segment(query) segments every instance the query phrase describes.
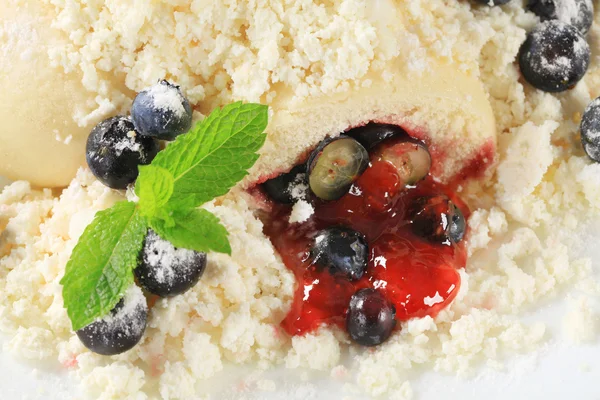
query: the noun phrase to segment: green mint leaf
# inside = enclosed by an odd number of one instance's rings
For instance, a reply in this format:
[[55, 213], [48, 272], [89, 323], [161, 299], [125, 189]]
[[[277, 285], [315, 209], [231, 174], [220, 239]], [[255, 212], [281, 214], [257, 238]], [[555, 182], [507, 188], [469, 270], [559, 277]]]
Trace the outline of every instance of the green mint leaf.
[[158, 234], [162, 238], [169, 241], [176, 247], [205, 252], [212, 251], [228, 254], [231, 254], [231, 248], [228, 239], [228, 232], [221, 224], [218, 218], [208, 211], [204, 209], [192, 209], [185, 211], [174, 211], [172, 217], [175, 222], [175, 226], [168, 226], [163, 219], [152, 219], [149, 221], [150, 225]]
[[151, 165], [146, 166], [140, 166], [140, 173], [144, 172], [145, 179], [141, 180], [137, 180], [135, 189], [136, 193], [139, 198], [139, 208], [142, 215], [148, 217], [153, 217], [162, 211], [162, 207], [166, 204], [171, 197], [174, 189], [174, 180], [172, 174], [167, 170], [159, 166]]
[[106, 315], [113, 309], [129, 287], [134, 283], [133, 270], [137, 265], [138, 255], [142, 247], [147, 228], [146, 220], [139, 214], [134, 203], [121, 202], [108, 209], [97, 213], [93, 221], [85, 230], [74, 249], [61, 282], [65, 306], [74, 331], [78, 330]]
[[[174, 180], [173, 192], [166, 206], [171, 210], [186, 209], [199, 206], [217, 197], [225, 194], [247, 174], [247, 170], [252, 167], [258, 158], [257, 152], [262, 146], [266, 138], [264, 133], [268, 120], [268, 107], [260, 104], [243, 104], [239, 102], [214, 111], [206, 119], [198, 124], [188, 133], [180, 136], [154, 159], [151, 165], [161, 167], [170, 172]], [[152, 177], [147, 169], [141, 169], [138, 179], [142, 187], [152, 184]]]

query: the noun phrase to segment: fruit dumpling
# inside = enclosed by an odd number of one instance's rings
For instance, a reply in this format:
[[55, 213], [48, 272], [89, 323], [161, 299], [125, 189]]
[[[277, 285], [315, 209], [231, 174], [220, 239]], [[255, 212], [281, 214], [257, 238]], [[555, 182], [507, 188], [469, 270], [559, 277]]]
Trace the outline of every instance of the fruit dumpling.
[[413, 82], [398, 74], [389, 81], [374, 78], [372, 86], [324, 98], [294, 108], [276, 104], [269, 128], [269, 139], [255, 169], [246, 180], [246, 187], [256, 200], [265, 233], [298, 281], [294, 302], [281, 326], [292, 336], [315, 331], [322, 324], [343, 327], [357, 344], [372, 346], [382, 343], [401, 325], [397, 322], [419, 317], [434, 316], [452, 302], [460, 288], [460, 270], [467, 265], [465, 241], [470, 211], [460, 193], [468, 184], [487, 179], [493, 171], [496, 145], [495, 123], [489, 103], [478, 80], [450, 67], [438, 65]]

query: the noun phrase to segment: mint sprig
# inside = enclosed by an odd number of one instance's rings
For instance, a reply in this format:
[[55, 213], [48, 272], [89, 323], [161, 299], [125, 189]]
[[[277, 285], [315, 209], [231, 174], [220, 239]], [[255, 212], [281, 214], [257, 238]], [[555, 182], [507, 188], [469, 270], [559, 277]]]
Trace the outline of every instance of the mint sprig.
[[212, 112], [210, 116], [168, 146], [147, 166], [141, 166], [135, 188], [139, 203], [121, 202], [109, 209], [99, 212], [83, 233], [73, 251], [62, 280], [64, 304], [75, 331], [110, 313], [134, 281], [133, 272], [137, 265], [144, 238], [149, 227], [177, 247], [206, 252], [212, 251], [230, 254], [231, 250], [226, 229], [220, 224], [219, 219], [208, 211], [198, 207], [211, 200], [226, 193], [245, 176], [258, 158], [257, 152], [265, 142], [266, 137], [264, 133], [268, 120], [268, 107], [258, 104], [243, 104], [238, 102]]
[[[243, 104], [238, 102], [212, 112], [209, 117], [186, 134], [169, 146], [167, 150], [158, 154], [151, 164], [152, 167], [161, 167], [171, 174], [174, 186], [173, 193], [168, 201], [167, 208], [177, 210], [199, 206], [217, 197], [225, 194], [247, 174], [247, 170], [252, 167], [258, 158], [257, 152], [263, 145], [266, 137], [263, 133], [266, 128], [268, 119], [268, 107], [258, 104]], [[141, 168], [136, 185], [136, 192], [141, 200], [141, 189], [155, 176], [146, 168]]]
[[173, 212], [172, 217], [175, 225], [171, 225], [166, 221], [158, 218], [150, 220], [150, 224], [153, 230], [157, 232], [160, 237], [168, 239], [176, 247], [189, 249], [203, 252], [214, 251], [222, 253], [231, 254], [231, 248], [228, 239], [228, 232], [220, 223], [218, 218], [208, 211], [203, 209], [192, 209], [186, 211], [182, 210]]
[[161, 167], [151, 164], [146, 166], [139, 166], [141, 175], [143, 172], [144, 179], [136, 181], [136, 194], [138, 195], [140, 212], [143, 216], [150, 218], [159, 215], [161, 211], [172, 196], [174, 189], [174, 182], [173, 177], [169, 171]]
[[133, 274], [147, 229], [147, 223], [137, 210], [134, 203], [120, 202], [111, 208], [97, 213], [93, 221], [86, 229], [79, 240], [66, 267], [65, 275], [60, 282], [63, 286], [63, 300], [75, 331], [89, 324], [99, 317], [108, 314], [116, 305], [126, 290], [134, 281]]

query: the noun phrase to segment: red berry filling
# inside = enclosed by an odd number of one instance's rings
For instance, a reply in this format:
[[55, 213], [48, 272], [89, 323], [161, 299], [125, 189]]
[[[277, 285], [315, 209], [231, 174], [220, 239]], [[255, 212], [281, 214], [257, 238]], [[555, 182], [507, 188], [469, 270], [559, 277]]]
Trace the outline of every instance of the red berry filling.
[[[464, 233], [464, 218], [460, 237], [454, 241], [455, 236], [444, 234], [454, 210], [468, 218], [468, 208], [450, 187], [436, 183], [429, 175], [418, 182], [408, 182], [397, 159], [391, 160], [386, 156], [398, 143], [397, 138], [387, 139], [370, 152], [370, 164], [352, 184], [347, 194], [335, 200], [327, 201], [311, 198], [315, 212], [307, 222], [292, 224], [288, 222], [292, 207], [288, 204], [275, 203], [271, 212], [263, 214], [264, 230], [281, 256], [284, 263], [295, 274], [298, 284], [291, 309], [281, 324], [290, 335], [303, 334], [314, 330], [323, 324], [334, 324], [344, 328], [351, 297], [361, 288], [374, 288], [395, 307], [395, 319], [402, 321], [415, 317], [434, 316], [451, 303], [460, 289], [460, 277], [458, 270], [466, 265], [467, 255], [462, 237]], [[368, 265], [361, 278], [353, 281], [343, 274], [333, 272], [315, 260], [313, 252], [316, 238], [324, 229], [343, 226], [362, 234], [368, 245]]]

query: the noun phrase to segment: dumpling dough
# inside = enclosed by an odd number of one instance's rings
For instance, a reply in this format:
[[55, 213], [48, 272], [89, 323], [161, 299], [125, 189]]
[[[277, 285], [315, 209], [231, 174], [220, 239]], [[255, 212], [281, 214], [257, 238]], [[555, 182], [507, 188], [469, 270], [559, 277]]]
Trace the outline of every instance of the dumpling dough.
[[244, 186], [249, 187], [268, 179], [277, 173], [289, 170], [291, 166], [306, 157], [307, 151], [327, 136], [334, 136], [350, 128], [363, 125], [371, 121], [398, 125], [406, 129], [408, 133], [423, 140], [428, 144], [433, 160], [431, 172], [435, 179], [445, 183], [462, 178], [489, 177], [494, 163], [496, 144], [496, 130], [494, 116], [487, 96], [479, 79], [468, 75], [449, 65], [435, 64], [418, 79], [398, 74], [385, 81], [381, 76], [371, 76], [372, 86], [352, 89], [332, 96], [327, 96], [297, 104], [291, 104], [282, 99], [272, 106], [274, 111], [268, 129], [268, 139], [261, 151], [261, 157], [244, 182]]
[[49, 42], [61, 39], [57, 32], [50, 27], [51, 17], [41, 1], [25, 1], [3, 0], [0, 13], [0, 90], [0, 175], [13, 180], [22, 179], [30, 181], [34, 185], [44, 187], [65, 186], [72, 180], [78, 167], [85, 164], [85, 142], [90, 131], [90, 126], [78, 126], [73, 119], [77, 107], [90, 100], [90, 96], [83, 87], [80, 74], [65, 74], [58, 68], [51, 67], [47, 51]]

